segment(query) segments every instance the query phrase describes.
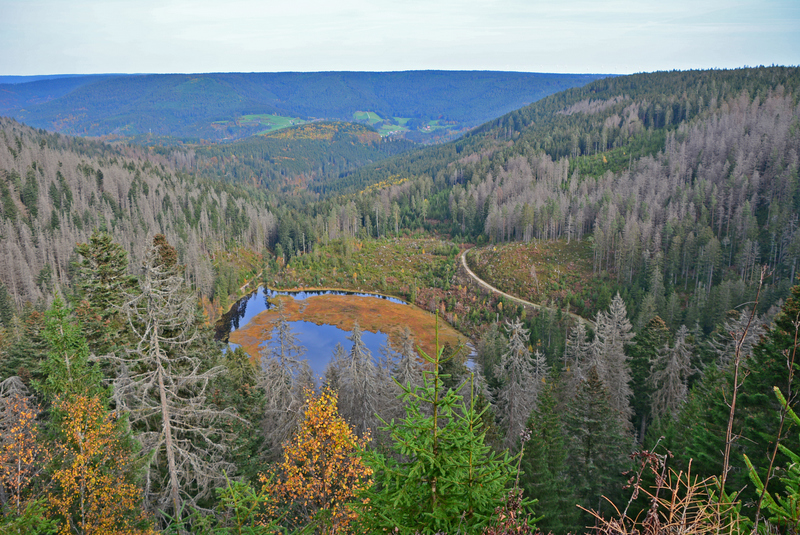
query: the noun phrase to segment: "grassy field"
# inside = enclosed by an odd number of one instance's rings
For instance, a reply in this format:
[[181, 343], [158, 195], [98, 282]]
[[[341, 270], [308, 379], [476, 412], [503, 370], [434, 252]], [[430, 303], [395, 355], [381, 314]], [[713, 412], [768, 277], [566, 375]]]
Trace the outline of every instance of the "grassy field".
[[293, 286], [301, 285], [321, 287], [333, 287], [357, 290], [370, 289], [403, 297], [409, 296], [414, 287], [431, 286], [443, 286], [455, 270], [455, 256], [459, 250], [452, 243], [437, 239], [383, 238], [376, 240], [336, 240], [327, 245], [318, 245], [311, 253], [293, 258], [282, 274], [283, 281]]
[[585, 317], [591, 317], [591, 313], [596, 307], [597, 298], [594, 294], [600, 282], [593, 274], [591, 247], [587, 241], [572, 240], [569, 244], [564, 239], [552, 242], [513, 243], [473, 249], [467, 257], [470, 268], [480, 277], [502, 291], [534, 303], [545, 304], [549, 302], [561, 309], [569, 306], [569, 310]]
[[353, 115], [353, 120], [361, 122], [364, 121], [371, 125], [373, 125], [379, 122], [383, 121], [383, 119], [375, 113], [370, 111], [356, 111]]
[[266, 127], [257, 133], [259, 135], [275, 131], [280, 129], [307, 123], [307, 121], [297, 118], [265, 114], [254, 114], [252, 115], [245, 115], [239, 118], [238, 122], [243, 126], [251, 126], [256, 124]]

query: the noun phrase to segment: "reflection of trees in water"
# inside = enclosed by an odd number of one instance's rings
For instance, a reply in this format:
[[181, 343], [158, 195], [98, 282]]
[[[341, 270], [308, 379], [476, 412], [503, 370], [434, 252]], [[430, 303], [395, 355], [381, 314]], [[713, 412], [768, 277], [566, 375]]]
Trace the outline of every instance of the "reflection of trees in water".
[[399, 304], [407, 304], [403, 301], [394, 297], [377, 294], [336, 290], [312, 290], [290, 291], [280, 291], [259, 287], [257, 290], [238, 300], [229, 309], [217, 322], [215, 328], [215, 339], [226, 342], [232, 332], [240, 328], [242, 319], [246, 315], [248, 306], [254, 305], [259, 307], [259, 312], [271, 309], [275, 306], [270, 300], [280, 296], [290, 296], [301, 302], [311, 297], [331, 295], [344, 296], [369, 297], [376, 298]]

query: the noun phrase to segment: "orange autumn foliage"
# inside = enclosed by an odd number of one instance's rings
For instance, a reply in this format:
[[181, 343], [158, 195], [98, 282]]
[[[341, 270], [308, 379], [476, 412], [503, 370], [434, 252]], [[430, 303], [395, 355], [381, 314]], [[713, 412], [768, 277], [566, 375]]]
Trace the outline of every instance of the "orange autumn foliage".
[[48, 459], [47, 453], [38, 441], [38, 426], [36, 419], [40, 411], [28, 398], [19, 393], [0, 400], [0, 468], [0, 482], [8, 499], [8, 505], [16, 514], [20, 514], [24, 508], [27, 492]]
[[149, 526], [148, 517], [141, 507], [142, 497], [139, 488], [129, 481], [130, 464], [128, 451], [123, 445], [118, 425], [98, 397], [79, 396], [58, 400], [55, 405], [57, 410], [63, 414], [61, 429], [62, 435], [56, 446], [55, 454], [59, 462], [52, 476], [53, 488], [48, 494], [48, 505], [52, 512], [62, 518], [58, 533], [65, 535], [73, 533], [102, 535], [113, 534], [141, 535], [155, 533]]
[[301, 427], [284, 448], [284, 459], [273, 473], [259, 478], [265, 485], [264, 490], [272, 499], [268, 506], [274, 518], [280, 505], [288, 507], [287, 520], [297, 528], [316, 522], [320, 533], [346, 533], [357, 515], [352, 506], [357, 500], [357, 494], [371, 486], [372, 470], [362, 462], [360, 454], [370, 437], [357, 438], [350, 427], [338, 413], [336, 392], [326, 389], [315, 397], [307, 390], [307, 407]]

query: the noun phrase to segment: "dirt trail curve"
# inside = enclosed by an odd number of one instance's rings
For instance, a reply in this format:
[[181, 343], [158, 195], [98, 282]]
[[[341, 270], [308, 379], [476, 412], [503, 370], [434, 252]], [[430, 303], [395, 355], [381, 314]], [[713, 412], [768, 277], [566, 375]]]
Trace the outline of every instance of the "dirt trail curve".
[[[508, 294], [492, 286], [477, 276], [468, 266], [466, 260], [466, 255], [472, 248], [463, 251], [460, 255], [461, 263], [468, 275], [480, 286], [492, 292], [503, 296], [517, 303], [536, 309], [542, 309], [555, 313], [557, 309], [530, 302]], [[571, 312], [566, 312], [562, 311], [577, 321], [586, 324], [595, 330], [595, 324], [594, 322]]]

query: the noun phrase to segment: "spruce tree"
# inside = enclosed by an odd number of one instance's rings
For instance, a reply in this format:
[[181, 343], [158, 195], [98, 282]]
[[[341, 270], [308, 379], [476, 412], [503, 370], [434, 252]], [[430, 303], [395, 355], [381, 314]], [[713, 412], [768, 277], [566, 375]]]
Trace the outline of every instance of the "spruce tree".
[[672, 347], [666, 345], [659, 350], [657, 359], [653, 363], [653, 372], [650, 379], [654, 392], [652, 398], [652, 413], [655, 419], [659, 419], [666, 416], [677, 417], [678, 411], [688, 396], [688, 378], [694, 371], [691, 364], [691, 360], [693, 348], [688, 339], [689, 335], [687, 327], [682, 325], [676, 334], [675, 341]]
[[623, 480], [621, 473], [630, 467], [628, 456], [634, 444], [622, 424], [618, 414], [611, 404], [611, 398], [596, 369], [592, 367], [588, 374], [588, 378], [579, 385], [576, 395], [568, 404], [565, 417], [570, 485], [579, 499], [579, 503], [587, 507], [603, 509], [602, 495], [618, 503]]
[[121, 311], [124, 300], [136, 287], [136, 278], [128, 274], [128, 254], [107, 232], [94, 231], [88, 242], [76, 245], [76, 251], [80, 256], [76, 278], [78, 302], [76, 306], [76, 313], [81, 320], [83, 331], [91, 350], [97, 354], [107, 353], [127, 344], [125, 318]]
[[377, 431], [380, 421], [377, 414], [382, 412], [387, 402], [385, 395], [394, 391], [382, 371], [376, 364], [371, 353], [362, 340], [362, 331], [356, 320], [352, 332], [348, 338], [353, 344], [350, 350], [343, 359], [336, 360], [339, 391], [338, 407], [341, 415], [353, 428], [355, 433], [362, 436], [368, 433]]
[[594, 343], [594, 359], [597, 375], [608, 390], [610, 406], [617, 414], [622, 425], [629, 428], [633, 412], [630, 402], [633, 393], [631, 383], [630, 359], [625, 350], [630, 343], [634, 335], [631, 324], [627, 317], [627, 310], [618, 292], [611, 302], [608, 313], [602, 312], [598, 313], [596, 323], [596, 337]]
[[307, 361], [302, 358], [306, 350], [299, 342], [288, 321], [284, 308], [283, 302], [279, 300], [277, 307], [278, 317], [271, 341], [261, 349], [260, 371], [258, 377], [258, 385], [266, 397], [265, 402], [264, 417], [261, 424], [267, 443], [270, 448], [270, 458], [280, 454], [282, 445], [291, 435], [302, 418], [305, 404], [304, 388], [313, 388], [315, 381]]
[[531, 438], [525, 443], [522, 467], [521, 485], [526, 495], [537, 499], [537, 513], [543, 515], [536, 525], [543, 532], [566, 533], [578, 527], [579, 510], [576, 506], [578, 501], [568, 480], [566, 443], [561, 413], [555, 394], [555, 383], [550, 382], [545, 386], [540, 394], [538, 403], [532, 414], [527, 427]]
[[537, 377], [537, 371], [534, 366], [528, 346], [529, 331], [523, 327], [518, 319], [506, 325], [509, 335], [508, 351], [502, 355], [500, 363], [495, 370], [495, 374], [502, 382], [502, 386], [497, 393], [497, 402], [501, 428], [505, 431], [504, 446], [509, 449], [514, 449], [535, 405], [542, 377]]
[[113, 396], [118, 409], [127, 413], [142, 447], [141, 454], [146, 461], [144, 473], [146, 498], [153, 510], [180, 520], [185, 506], [192, 507], [210, 496], [214, 488], [225, 480], [225, 473], [233, 473], [236, 469], [224, 457], [228, 449], [222, 421], [237, 417], [232, 409], [218, 409], [209, 402], [210, 384], [226, 370], [221, 366], [210, 367], [207, 362], [216, 360], [214, 355], [198, 355], [193, 347], [198, 341], [198, 322], [195, 297], [186, 291], [180, 270], [164, 261], [159, 246], [155, 243], [146, 256], [138, 291], [127, 293], [123, 308], [136, 343], [125, 355], [108, 357], [119, 366]]
[[656, 316], [633, 338], [633, 342], [627, 351], [631, 358], [631, 386], [633, 391], [632, 408], [634, 412], [633, 422], [640, 444], [644, 441], [648, 427], [653, 420], [652, 408], [652, 395], [654, 391], [654, 386], [651, 379], [653, 364], [657, 359], [660, 351], [667, 345], [671, 337], [668, 327], [660, 317]]
[[504, 503], [507, 485], [513, 478], [513, 461], [507, 456], [497, 456], [484, 441], [485, 433], [480, 424], [481, 414], [477, 411], [474, 397], [467, 402], [453, 389], [446, 389], [439, 371], [442, 364], [443, 350], [438, 344], [433, 356], [421, 354], [432, 370], [425, 372], [424, 386], [404, 389], [403, 399], [406, 404], [406, 416], [402, 420], [389, 423], [386, 429], [392, 441], [390, 454], [386, 455], [378, 451], [367, 451], [366, 458], [374, 472], [372, 489], [364, 495], [370, 500], [361, 514], [362, 529], [369, 532], [396, 531], [402, 534], [476, 532], [486, 526], [496, 509]]

